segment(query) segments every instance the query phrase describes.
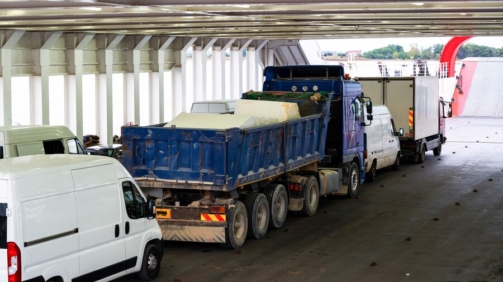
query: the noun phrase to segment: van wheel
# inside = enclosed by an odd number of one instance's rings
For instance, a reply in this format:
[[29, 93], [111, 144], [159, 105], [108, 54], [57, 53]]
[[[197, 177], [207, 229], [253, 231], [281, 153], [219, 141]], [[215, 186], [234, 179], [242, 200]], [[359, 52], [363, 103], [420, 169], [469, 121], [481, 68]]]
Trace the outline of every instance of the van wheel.
[[423, 163], [425, 159], [425, 154], [426, 150], [425, 146], [422, 146], [420, 154], [419, 153], [417, 163]]
[[434, 156], [439, 156], [441, 153], [442, 149], [442, 145], [440, 142], [439, 145], [435, 148], [433, 150]]
[[302, 215], [313, 216], [316, 212], [318, 207], [319, 201], [319, 196], [320, 194], [318, 182], [314, 176], [309, 176], [306, 187], [305, 186], [304, 195], [303, 208], [301, 212]]
[[264, 237], [267, 232], [269, 224], [269, 217], [270, 211], [268, 202], [266, 197], [263, 193], [254, 193], [248, 194], [245, 200], [245, 205], [248, 215], [248, 237], [258, 239]]
[[348, 196], [352, 198], [354, 198], [357, 196], [359, 188], [359, 177], [360, 179], [358, 166], [356, 163], [352, 162], [350, 166], [349, 176], [348, 191]]
[[160, 252], [157, 246], [152, 244], [148, 244], [145, 249], [145, 251], [140, 272], [139, 273], [139, 278], [143, 280], [149, 281], [153, 279], [158, 275], [160, 268], [160, 263], [161, 259]]
[[288, 212], [288, 195], [285, 187], [281, 184], [271, 184], [265, 188], [264, 193], [267, 197], [269, 204], [270, 209], [270, 213], [269, 226], [273, 228], [281, 228], [285, 222], [287, 217]]
[[397, 171], [395, 170], [399, 170], [400, 166], [400, 160], [401, 156], [400, 155], [400, 151], [399, 154], [398, 152], [394, 163], [391, 167], [391, 169]]
[[371, 182], [375, 181], [376, 177], [376, 161], [374, 160], [371, 166], [370, 170], [366, 175], [366, 179], [370, 182]]
[[240, 201], [236, 201], [233, 207], [229, 208], [227, 212], [227, 222], [228, 226], [225, 231], [226, 243], [220, 245], [225, 248], [236, 249], [242, 246], [246, 240], [248, 225], [248, 221], [246, 209], [244, 204]]

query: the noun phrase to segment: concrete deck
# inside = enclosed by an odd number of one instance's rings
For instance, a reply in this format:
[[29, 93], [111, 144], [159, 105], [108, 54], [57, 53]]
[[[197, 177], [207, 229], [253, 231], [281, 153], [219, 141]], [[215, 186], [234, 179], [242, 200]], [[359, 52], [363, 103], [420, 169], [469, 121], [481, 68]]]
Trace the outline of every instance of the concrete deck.
[[[440, 157], [433, 156], [432, 152], [428, 152], [424, 164], [403, 163], [399, 171], [383, 170], [378, 172], [378, 179], [373, 183], [365, 183], [361, 188], [359, 199], [328, 197], [321, 200], [317, 214], [313, 217], [289, 216], [283, 228], [269, 231], [265, 238], [258, 240], [248, 240], [240, 250], [225, 250], [217, 245], [173, 242], [166, 242], [165, 253], [160, 274], [154, 281], [219, 281], [286, 281], [290, 282], [327, 281], [503, 281], [503, 119], [479, 118], [452, 118], [447, 121], [447, 142]], [[130, 276], [116, 281], [138, 281], [136, 276]]]

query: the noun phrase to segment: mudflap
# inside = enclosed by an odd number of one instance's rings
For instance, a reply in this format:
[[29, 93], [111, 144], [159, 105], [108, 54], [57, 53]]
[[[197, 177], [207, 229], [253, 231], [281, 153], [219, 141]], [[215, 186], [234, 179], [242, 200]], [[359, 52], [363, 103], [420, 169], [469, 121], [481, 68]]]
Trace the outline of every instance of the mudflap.
[[158, 219], [158, 222], [161, 228], [164, 240], [194, 242], [217, 243], [225, 243], [225, 236], [226, 222], [220, 222], [209, 224], [200, 224], [193, 222], [187, 222], [164, 219]]
[[304, 198], [294, 198], [290, 197], [289, 199], [288, 206], [288, 210], [291, 211], [301, 211], [303, 207]]

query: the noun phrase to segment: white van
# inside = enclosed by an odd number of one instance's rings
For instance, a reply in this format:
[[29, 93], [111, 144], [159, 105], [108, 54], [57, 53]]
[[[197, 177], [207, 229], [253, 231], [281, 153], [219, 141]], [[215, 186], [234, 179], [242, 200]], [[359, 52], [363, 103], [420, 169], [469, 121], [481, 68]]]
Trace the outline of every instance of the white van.
[[30, 155], [43, 154], [63, 154], [67, 153], [74, 154], [84, 154], [85, 150], [81, 143], [73, 133], [65, 126], [32, 125], [30, 126], [6, 126], [0, 127], [0, 159], [7, 158]]
[[50, 281], [54, 282], [85, 281], [108, 281], [127, 274], [138, 272], [141, 279], [150, 280], [157, 276], [163, 253], [162, 233], [153, 215], [153, 208], [148, 208], [152, 201], [147, 201], [131, 176], [117, 160], [109, 157], [61, 154], [59, 155], [34, 155], [0, 160], [0, 281], [18, 282], [25, 281]]
[[[392, 169], [397, 170], [400, 165], [400, 144], [399, 139], [400, 133], [396, 131], [392, 116], [387, 107], [383, 105], [374, 106], [372, 111], [373, 117], [370, 126], [365, 127], [365, 132], [366, 156], [365, 162], [366, 180], [371, 182], [375, 180], [377, 170], [382, 168], [391, 166]], [[404, 132], [402, 128], [400, 132]]]
[[235, 99], [229, 99], [227, 100], [223, 100], [203, 101], [195, 102], [192, 104], [191, 113], [232, 113], [235, 109], [237, 104], [237, 100]]

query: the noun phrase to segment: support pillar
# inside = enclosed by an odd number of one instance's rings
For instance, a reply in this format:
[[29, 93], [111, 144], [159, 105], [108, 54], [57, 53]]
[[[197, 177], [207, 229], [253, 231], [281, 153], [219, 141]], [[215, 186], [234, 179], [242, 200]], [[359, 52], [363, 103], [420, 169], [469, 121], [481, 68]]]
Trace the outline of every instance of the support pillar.
[[1, 56], [2, 78], [2, 94], [1, 105], [3, 110], [3, 114], [0, 118], [0, 124], [5, 125], [12, 125], [12, 89], [11, 85], [12, 81], [12, 50], [13, 48], [25, 33], [25, 31], [14, 31], [10, 37], [2, 47], [1, 50]]
[[256, 54], [255, 47], [249, 47], [248, 46], [246, 59], [247, 63], [247, 86], [246, 91], [253, 90], [258, 91], [256, 90], [260, 90], [257, 85], [258, 80], [257, 77], [257, 59]]
[[207, 97], [212, 100], [225, 99], [225, 90], [224, 92], [225, 84], [225, 52], [221, 50], [221, 46], [214, 46], [212, 49], [212, 71], [213, 75], [212, 80], [213, 80], [212, 87], [212, 92], [210, 97]]

